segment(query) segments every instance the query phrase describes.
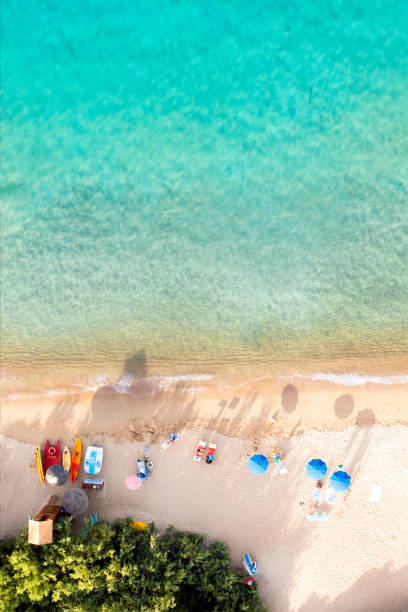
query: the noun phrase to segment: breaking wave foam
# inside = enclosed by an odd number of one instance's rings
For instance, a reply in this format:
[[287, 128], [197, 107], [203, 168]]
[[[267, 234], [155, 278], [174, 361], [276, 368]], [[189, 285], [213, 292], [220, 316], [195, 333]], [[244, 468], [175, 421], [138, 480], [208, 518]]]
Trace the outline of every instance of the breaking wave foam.
[[361, 386], [370, 383], [382, 385], [404, 384], [408, 384], [408, 375], [382, 376], [372, 375], [368, 375], [361, 373], [348, 373], [340, 374], [320, 372], [312, 375], [294, 374], [294, 377], [299, 378], [317, 381], [325, 381], [346, 386]]

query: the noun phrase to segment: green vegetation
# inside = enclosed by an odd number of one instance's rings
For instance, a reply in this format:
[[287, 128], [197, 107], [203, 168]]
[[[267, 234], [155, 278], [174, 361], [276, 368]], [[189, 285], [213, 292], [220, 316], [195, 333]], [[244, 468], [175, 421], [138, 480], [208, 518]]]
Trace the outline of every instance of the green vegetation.
[[0, 610], [5, 612], [18, 611], [72, 611], [76, 612], [97, 611], [116, 612], [129, 611], [158, 612], [173, 610], [179, 612], [196, 611], [239, 611], [260, 612], [264, 609], [259, 598], [256, 584], [249, 588], [244, 585], [245, 573], [231, 568], [228, 548], [219, 541], [205, 548], [202, 537], [197, 534], [178, 532], [172, 528], [160, 535], [152, 524], [142, 531], [133, 530], [129, 520], [109, 524], [101, 522], [93, 528], [88, 524], [88, 533], [72, 533], [70, 521], [66, 520], [55, 525], [53, 545], [35, 546], [27, 543], [26, 529], [13, 540], [0, 542]]

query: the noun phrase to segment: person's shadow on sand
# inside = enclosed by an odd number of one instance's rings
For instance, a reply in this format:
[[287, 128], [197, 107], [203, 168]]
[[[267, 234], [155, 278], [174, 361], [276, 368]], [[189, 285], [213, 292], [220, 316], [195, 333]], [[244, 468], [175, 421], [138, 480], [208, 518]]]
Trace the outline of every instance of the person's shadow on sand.
[[122, 373], [117, 383], [113, 385], [106, 385], [97, 389], [92, 400], [91, 413], [93, 421], [104, 421], [127, 420], [131, 418], [131, 404], [135, 397], [145, 394], [150, 387], [146, 379], [148, 370], [145, 350], [141, 349], [140, 351], [125, 360]]

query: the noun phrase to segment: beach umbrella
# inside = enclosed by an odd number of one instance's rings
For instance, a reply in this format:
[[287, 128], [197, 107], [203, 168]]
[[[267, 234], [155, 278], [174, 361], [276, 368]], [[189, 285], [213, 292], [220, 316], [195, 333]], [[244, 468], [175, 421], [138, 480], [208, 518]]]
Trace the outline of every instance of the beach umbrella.
[[136, 475], [129, 475], [125, 480], [126, 487], [131, 490], [136, 490], [141, 486], [143, 481]]
[[[339, 470], [334, 473], [333, 474], [330, 479], [330, 485], [335, 491], [340, 492], [347, 490], [349, 488], [351, 480], [350, 476], [343, 470]], [[341, 467], [343, 466], [338, 466]]]
[[327, 472], [327, 468], [326, 463], [319, 459], [312, 459], [308, 464], [306, 468], [306, 472], [308, 476], [315, 480], [319, 480], [325, 476]]
[[62, 505], [69, 514], [74, 515], [80, 514], [86, 511], [89, 501], [86, 492], [81, 489], [77, 488], [72, 488], [66, 492], [62, 498]]
[[248, 462], [248, 467], [251, 472], [256, 475], [261, 474], [267, 471], [269, 463], [267, 458], [264, 455], [258, 454], [251, 457]]
[[56, 464], [51, 466], [47, 469], [46, 475], [46, 479], [49, 484], [53, 486], [60, 486], [64, 485], [67, 481], [69, 476], [69, 472], [60, 464]]

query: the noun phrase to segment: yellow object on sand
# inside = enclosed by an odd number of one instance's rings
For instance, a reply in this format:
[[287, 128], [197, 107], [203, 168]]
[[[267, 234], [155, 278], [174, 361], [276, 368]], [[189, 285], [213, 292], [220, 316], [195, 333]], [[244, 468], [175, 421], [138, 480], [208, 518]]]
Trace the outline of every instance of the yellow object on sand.
[[138, 521], [134, 521], [129, 525], [133, 528], [139, 530], [143, 530], [149, 525], [145, 523]]
[[36, 453], [37, 464], [38, 472], [41, 483], [42, 484], [44, 484], [45, 480], [43, 468], [41, 453], [41, 449], [40, 446], [37, 446]]
[[66, 446], [65, 445], [63, 452], [63, 460], [62, 458], [63, 467], [68, 471], [70, 470], [71, 464], [71, 455], [68, 447]]

